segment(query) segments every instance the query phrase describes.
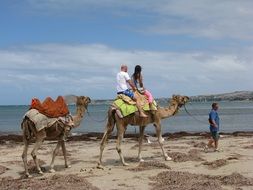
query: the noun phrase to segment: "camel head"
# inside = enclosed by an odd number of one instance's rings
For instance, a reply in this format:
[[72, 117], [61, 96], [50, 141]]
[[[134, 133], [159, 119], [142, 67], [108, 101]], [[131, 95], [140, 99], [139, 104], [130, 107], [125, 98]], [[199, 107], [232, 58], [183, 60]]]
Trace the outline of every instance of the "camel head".
[[83, 118], [84, 114], [84, 113], [87, 109], [88, 104], [91, 102], [90, 98], [85, 96], [76, 96], [76, 115], [73, 116], [74, 127], [79, 127]]
[[89, 97], [83, 96], [77, 96], [76, 105], [79, 106], [83, 106], [87, 109], [88, 104], [92, 101], [91, 100]]
[[187, 96], [173, 95], [171, 100], [170, 103], [173, 104], [178, 104], [179, 107], [181, 107], [186, 104], [189, 100], [189, 97]]

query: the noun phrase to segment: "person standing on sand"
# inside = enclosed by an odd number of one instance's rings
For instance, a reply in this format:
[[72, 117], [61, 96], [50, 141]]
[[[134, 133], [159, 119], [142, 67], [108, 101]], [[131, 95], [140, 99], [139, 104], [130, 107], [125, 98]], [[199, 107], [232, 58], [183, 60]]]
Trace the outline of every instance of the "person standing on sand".
[[[117, 94], [123, 94], [131, 98], [135, 101], [136, 101], [136, 105], [138, 109], [141, 118], [142, 117], [148, 117], [143, 111], [143, 110], [139, 102], [135, 97], [133, 92], [134, 91], [136, 90], [136, 89], [130, 78], [129, 74], [127, 73], [128, 69], [129, 68], [125, 65], [121, 65], [121, 69], [119, 73], [117, 73]], [[132, 89], [133, 91], [131, 91], [128, 87], [128, 84]]]
[[217, 110], [218, 112], [219, 107], [218, 103], [212, 103], [212, 109], [209, 114], [209, 121], [210, 127], [209, 125], [211, 137], [208, 143], [205, 147], [205, 151], [209, 150], [207, 149], [213, 147], [215, 148], [215, 151], [219, 151], [218, 147], [219, 133], [219, 127], [220, 121], [219, 116]]

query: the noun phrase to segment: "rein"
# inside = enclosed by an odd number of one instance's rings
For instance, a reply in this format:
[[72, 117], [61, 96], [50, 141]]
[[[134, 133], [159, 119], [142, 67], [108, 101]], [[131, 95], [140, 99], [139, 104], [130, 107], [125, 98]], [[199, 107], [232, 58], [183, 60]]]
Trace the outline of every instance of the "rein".
[[107, 121], [105, 120], [109, 117], [107, 116], [102, 120], [98, 120], [93, 118], [87, 108], [87, 114], [91, 120], [94, 120], [92, 121], [103, 123], [101, 122]]
[[203, 124], [208, 124], [202, 120], [200, 120], [190, 113], [186, 108], [186, 107], [184, 103], [184, 108], [186, 113], [191, 117], [197, 121]]

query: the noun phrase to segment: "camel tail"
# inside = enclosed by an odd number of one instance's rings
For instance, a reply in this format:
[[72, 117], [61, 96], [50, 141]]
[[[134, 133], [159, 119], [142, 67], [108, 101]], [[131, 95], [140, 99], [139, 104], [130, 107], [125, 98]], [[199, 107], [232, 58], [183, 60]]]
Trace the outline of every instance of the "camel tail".
[[34, 135], [33, 133], [32, 126], [33, 125], [32, 121], [31, 121], [26, 117], [25, 117], [22, 122], [21, 124], [21, 128], [23, 132], [23, 141], [29, 142], [29, 140], [31, 140]]
[[116, 110], [114, 109], [109, 109], [108, 112], [108, 116], [107, 127], [109, 127], [111, 131], [113, 131], [115, 124], [116, 120], [115, 122], [115, 118]]

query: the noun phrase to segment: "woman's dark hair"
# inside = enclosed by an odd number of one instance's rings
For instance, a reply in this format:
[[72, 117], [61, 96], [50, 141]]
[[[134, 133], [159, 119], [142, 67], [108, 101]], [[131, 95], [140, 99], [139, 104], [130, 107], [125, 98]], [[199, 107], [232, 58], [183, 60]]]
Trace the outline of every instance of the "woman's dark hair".
[[136, 65], [135, 68], [133, 76], [134, 80], [138, 80], [137, 79], [140, 75], [142, 69], [140, 65]]

